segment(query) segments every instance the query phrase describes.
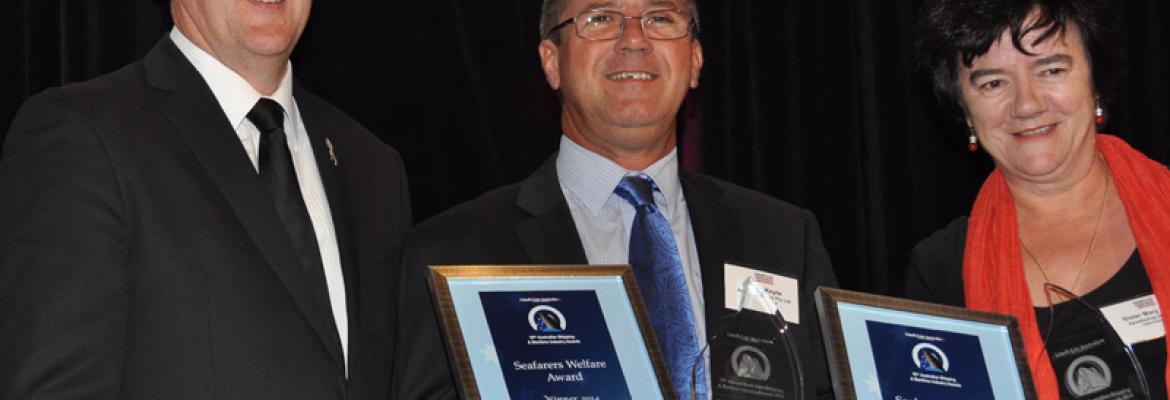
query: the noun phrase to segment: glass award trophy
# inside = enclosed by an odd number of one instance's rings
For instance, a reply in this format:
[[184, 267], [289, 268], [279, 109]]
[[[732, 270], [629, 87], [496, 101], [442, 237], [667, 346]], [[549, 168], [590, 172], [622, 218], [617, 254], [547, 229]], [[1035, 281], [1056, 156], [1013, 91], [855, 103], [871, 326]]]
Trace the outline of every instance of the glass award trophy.
[[[803, 376], [794, 340], [788, 330], [790, 326], [763, 287], [749, 277], [741, 287], [738, 311], [733, 315], [708, 325], [721, 328], [712, 334], [707, 344], [696, 359], [692, 371], [692, 388], [702, 384], [700, 380], [708, 379], [707, 374], [700, 374], [703, 363], [709, 360], [708, 368], [710, 379], [706, 384], [711, 399], [728, 400], [780, 399], [797, 400], [804, 398]], [[763, 309], [769, 312], [759, 312], [754, 309]]]
[[1051, 284], [1044, 284], [1050, 305], [1039, 313], [1038, 320], [1047, 350], [1047, 356], [1052, 363], [1059, 385], [1062, 398], [1090, 398], [1107, 400], [1122, 399], [1146, 400], [1151, 398], [1150, 391], [1142, 365], [1135, 355], [1132, 347], [1121, 338], [1098, 309], [1080, 297], [1065, 289]]

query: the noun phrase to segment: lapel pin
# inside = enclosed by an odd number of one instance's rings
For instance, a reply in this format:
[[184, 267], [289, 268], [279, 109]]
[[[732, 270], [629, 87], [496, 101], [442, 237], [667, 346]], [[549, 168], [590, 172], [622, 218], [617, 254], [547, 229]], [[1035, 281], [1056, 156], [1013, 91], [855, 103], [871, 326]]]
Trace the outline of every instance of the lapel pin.
[[335, 155], [334, 148], [330, 139], [326, 137], [325, 141], [328, 151], [330, 159], [335, 167], [339, 164]]

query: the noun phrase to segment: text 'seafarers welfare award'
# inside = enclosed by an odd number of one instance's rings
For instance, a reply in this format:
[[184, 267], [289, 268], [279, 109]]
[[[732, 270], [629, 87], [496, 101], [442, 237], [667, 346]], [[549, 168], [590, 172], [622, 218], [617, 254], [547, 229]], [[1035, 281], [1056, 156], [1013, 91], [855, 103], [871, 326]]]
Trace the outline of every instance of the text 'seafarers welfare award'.
[[817, 305], [820, 316], [837, 399], [942, 399], [965, 400], [1028, 400], [1036, 398], [1016, 321], [1013, 317], [941, 305], [822, 287], [817, 290]]
[[458, 375], [457, 386], [463, 399], [515, 399], [573, 398], [580, 399], [652, 399], [674, 397], [663, 368], [663, 363], [632, 273], [628, 266], [557, 266], [431, 266], [430, 282], [452, 363]]

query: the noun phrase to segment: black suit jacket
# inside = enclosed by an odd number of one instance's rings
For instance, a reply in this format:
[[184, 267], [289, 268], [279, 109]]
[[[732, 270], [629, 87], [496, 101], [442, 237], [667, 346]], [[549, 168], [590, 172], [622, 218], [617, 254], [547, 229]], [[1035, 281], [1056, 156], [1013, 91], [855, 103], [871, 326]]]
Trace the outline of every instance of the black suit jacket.
[[[456, 207], [417, 226], [404, 242], [400, 308], [401, 354], [396, 360], [395, 377], [410, 384], [399, 386], [399, 398], [455, 398], [455, 394], [440, 335], [425, 283], [428, 265], [465, 264], [583, 264], [588, 262], [558, 180], [554, 157], [525, 181], [498, 189]], [[812, 292], [819, 286], [837, 285], [813, 215], [807, 211], [747, 189], [709, 177], [683, 171], [680, 177], [696, 242], [702, 274], [708, 332], [714, 333], [713, 324], [734, 313], [724, 308], [724, 262], [763, 269], [800, 280], [800, 323], [794, 330], [806, 376], [807, 398], [825, 398], [833, 396]]]
[[330, 309], [315, 298], [269, 197], [234, 131], [205, 82], [170, 40], [165, 38], [141, 61], [94, 80], [50, 90], [28, 99], [12, 125], [0, 161], [0, 398], [279, 399], [388, 398], [394, 310], [389, 290], [395, 278], [400, 238], [410, 223], [408, 192], [399, 155], [342, 112], [298, 87], [293, 92], [308, 131], [336, 229], [346, 289], [350, 333], [348, 379]]

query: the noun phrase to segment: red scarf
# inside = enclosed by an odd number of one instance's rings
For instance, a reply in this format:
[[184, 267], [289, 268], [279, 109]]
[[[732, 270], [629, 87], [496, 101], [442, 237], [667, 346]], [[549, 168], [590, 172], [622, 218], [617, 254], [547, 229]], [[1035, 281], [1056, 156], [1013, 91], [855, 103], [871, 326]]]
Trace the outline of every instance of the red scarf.
[[[1015, 205], [1001, 172], [997, 169], [991, 174], [982, 187], [972, 209], [966, 239], [963, 274], [967, 308], [1011, 315], [1018, 320], [1039, 400], [1059, 399], [1058, 379], [1047, 356], [1040, 357], [1044, 349], [1022, 264]], [[1161, 164], [1148, 158], [1120, 139], [1110, 135], [1096, 134], [1096, 143], [1112, 173], [1113, 180], [1128, 216], [1128, 220], [1154, 293], [1159, 301], [1164, 327], [1170, 320], [1170, 248], [1170, 170]], [[1170, 383], [1169, 367], [1167, 379]]]

